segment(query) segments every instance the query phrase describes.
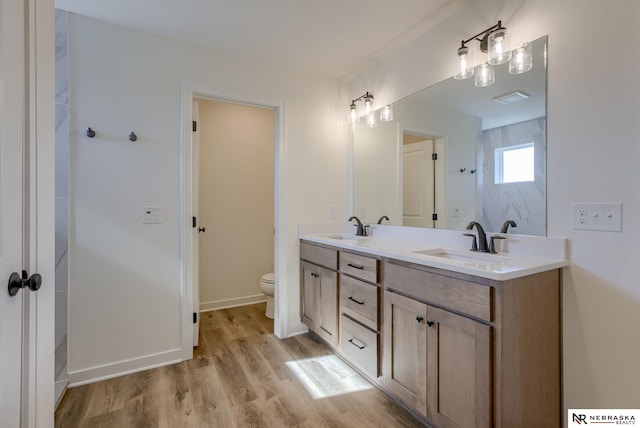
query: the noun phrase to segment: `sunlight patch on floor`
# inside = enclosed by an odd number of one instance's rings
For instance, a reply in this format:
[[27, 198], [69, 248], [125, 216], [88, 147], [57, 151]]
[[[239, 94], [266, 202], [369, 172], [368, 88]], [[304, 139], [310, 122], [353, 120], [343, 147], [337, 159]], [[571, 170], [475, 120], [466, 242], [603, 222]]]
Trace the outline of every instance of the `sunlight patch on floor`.
[[371, 384], [338, 357], [334, 355], [324, 356], [285, 362], [305, 387], [311, 396], [315, 399], [320, 399], [374, 388]]

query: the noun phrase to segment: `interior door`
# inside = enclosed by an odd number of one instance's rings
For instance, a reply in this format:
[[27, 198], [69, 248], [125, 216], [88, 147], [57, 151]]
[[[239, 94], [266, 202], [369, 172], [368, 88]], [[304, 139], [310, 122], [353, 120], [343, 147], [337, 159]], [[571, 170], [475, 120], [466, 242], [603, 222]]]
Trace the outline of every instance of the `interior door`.
[[0, 282], [3, 286], [0, 290], [0, 380], [0, 412], [3, 426], [12, 427], [20, 427], [21, 413], [23, 299], [23, 291], [12, 297], [8, 294], [7, 282], [12, 272], [20, 271], [23, 265], [23, 135], [24, 89], [25, 80], [23, 22], [23, 11], [21, 2], [5, 0], [0, 0]]
[[434, 152], [432, 139], [420, 142], [403, 145], [403, 225], [408, 226], [433, 228], [435, 225], [432, 216], [435, 211], [435, 203], [434, 162], [431, 156]]
[[[197, 196], [199, 193], [199, 161], [200, 141], [197, 125], [193, 130], [192, 141], [192, 183], [193, 195], [197, 195], [192, 200], [192, 214], [196, 220], [192, 232], [193, 238], [192, 242], [193, 266], [193, 271], [192, 302], [195, 321], [193, 327], [193, 346], [196, 347], [199, 343], [199, 339], [200, 309], [199, 260], [199, 233], [205, 229], [201, 229], [199, 223], [200, 218], [199, 213], [199, 200]], [[192, 102], [192, 116], [193, 122], [197, 124], [199, 121], [199, 103], [195, 98]]]
[[[54, 63], [54, 11], [52, 2], [36, 0], [0, 0], [0, 280], [2, 285], [0, 291], [0, 424], [4, 427], [44, 427], [53, 425], [54, 344], [54, 89], [53, 75]], [[22, 269], [41, 272], [44, 291], [34, 292], [22, 288]], [[35, 274], [31, 283], [33, 289], [38, 288]]]

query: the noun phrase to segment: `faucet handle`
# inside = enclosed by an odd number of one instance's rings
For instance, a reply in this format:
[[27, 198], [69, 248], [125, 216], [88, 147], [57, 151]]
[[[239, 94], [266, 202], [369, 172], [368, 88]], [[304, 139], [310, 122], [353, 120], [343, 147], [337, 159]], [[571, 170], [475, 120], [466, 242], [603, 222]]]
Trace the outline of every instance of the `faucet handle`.
[[364, 235], [362, 236], [369, 236], [370, 234], [371, 229], [371, 225], [367, 224], [365, 225], [363, 225], [363, 231]]
[[498, 235], [494, 235], [490, 237], [490, 243], [489, 252], [493, 254], [496, 254], [497, 252], [495, 249], [495, 245], [494, 241], [495, 239], [499, 239], [503, 240], [507, 238], [506, 237]]
[[464, 233], [463, 236], [468, 236], [473, 238], [472, 245], [470, 251], [478, 251], [477, 241], [476, 236], [475, 234], [468, 233]]

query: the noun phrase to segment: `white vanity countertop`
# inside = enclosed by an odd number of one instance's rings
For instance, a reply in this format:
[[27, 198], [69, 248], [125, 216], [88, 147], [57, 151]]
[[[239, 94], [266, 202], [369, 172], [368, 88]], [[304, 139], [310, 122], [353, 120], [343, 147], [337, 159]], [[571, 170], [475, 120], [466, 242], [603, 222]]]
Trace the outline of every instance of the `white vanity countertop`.
[[[355, 237], [352, 230], [346, 229], [350, 232], [345, 234], [345, 228], [336, 228], [301, 225], [299, 238], [304, 240], [374, 255], [501, 281], [508, 280], [558, 268], [569, 266], [566, 256], [566, 239], [533, 237], [518, 235], [502, 235], [508, 238], [503, 241], [496, 241], [499, 249], [498, 254], [481, 253], [469, 251], [471, 239], [462, 236], [463, 231], [450, 231], [427, 229], [421, 229], [392, 226], [376, 226], [372, 237]], [[340, 236], [347, 239], [335, 239]], [[336, 230], [329, 233], [329, 229]]]

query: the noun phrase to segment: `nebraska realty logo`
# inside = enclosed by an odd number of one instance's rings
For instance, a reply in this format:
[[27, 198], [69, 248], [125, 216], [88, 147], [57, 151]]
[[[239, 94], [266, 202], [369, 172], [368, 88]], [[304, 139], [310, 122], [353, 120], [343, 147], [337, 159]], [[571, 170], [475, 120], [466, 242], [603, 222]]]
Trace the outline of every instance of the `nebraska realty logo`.
[[575, 427], [593, 424], [597, 424], [597, 426], [606, 425], [635, 425], [640, 418], [640, 409], [568, 409], [568, 427]]

